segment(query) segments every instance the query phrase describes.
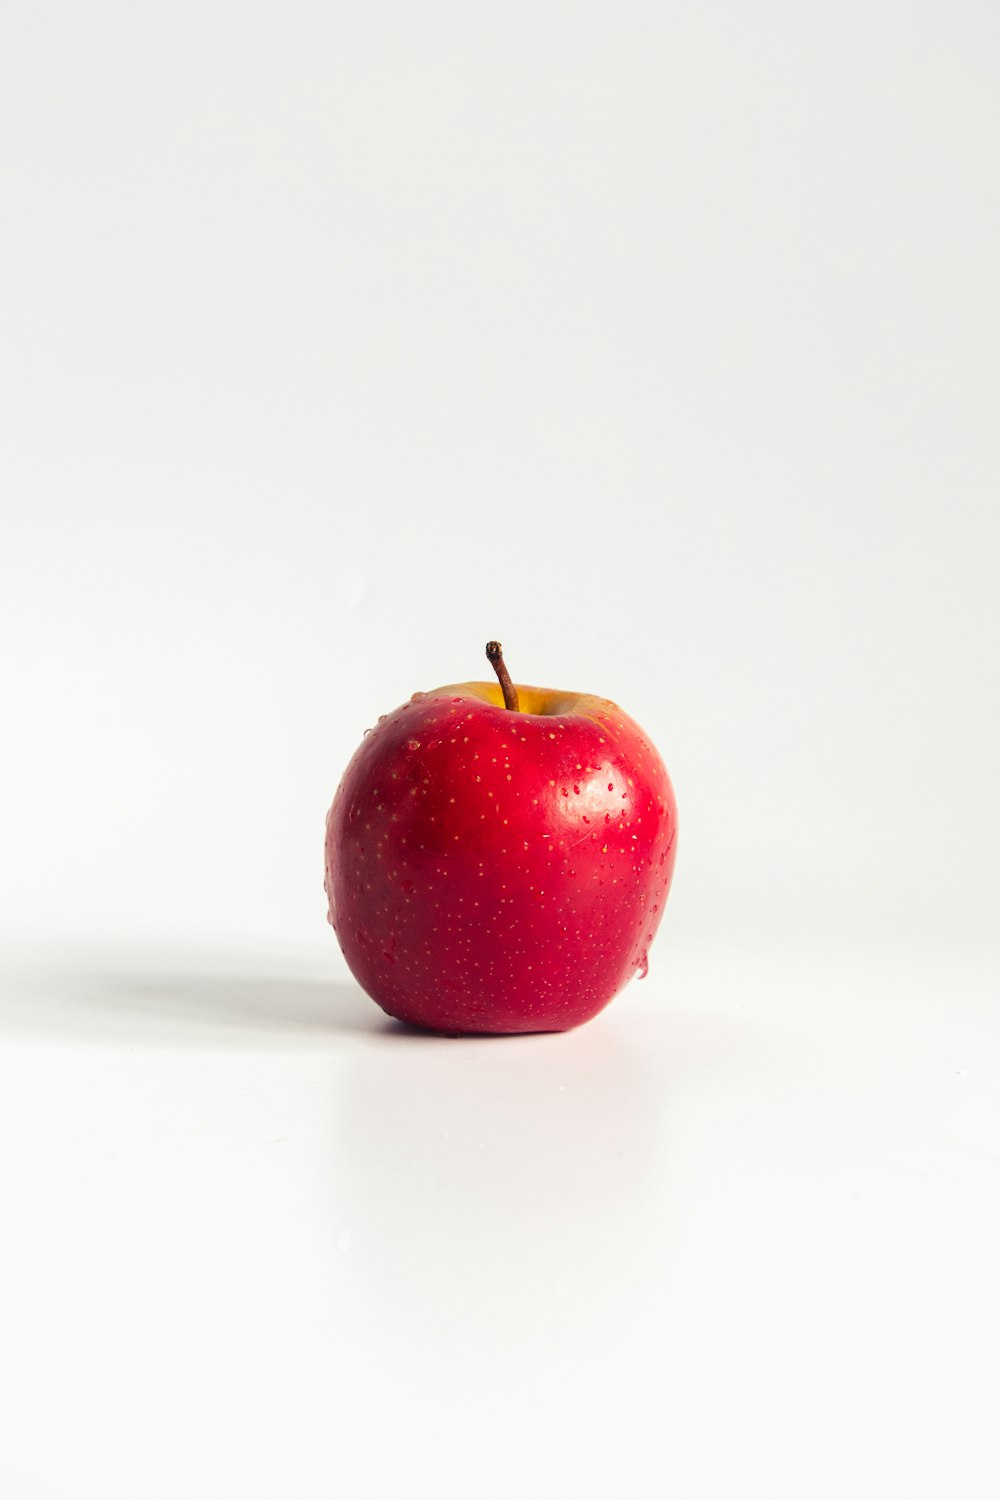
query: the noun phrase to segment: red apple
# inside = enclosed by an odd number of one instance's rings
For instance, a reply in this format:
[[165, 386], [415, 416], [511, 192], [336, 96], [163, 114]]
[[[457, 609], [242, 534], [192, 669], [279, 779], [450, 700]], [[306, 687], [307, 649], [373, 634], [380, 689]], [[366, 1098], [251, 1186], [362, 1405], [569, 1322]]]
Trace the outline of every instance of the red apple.
[[579, 1025], [600, 1011], [633, 974], [646, 972], [648, 949], [662, 917], [675, 859], [677, 815], [673, 790], [662, 760], [640, 727], [607, 698], [511, 685], [497, 642], [486, 648], [501, 681], [459, 683], [416, 695], [369, 731], [345, 772], [327, 819], [325, 855], [329, 917], [351, 971], [368, 994], [389, 1014], [412, 1025], [450, 1033], [559, 1031]]

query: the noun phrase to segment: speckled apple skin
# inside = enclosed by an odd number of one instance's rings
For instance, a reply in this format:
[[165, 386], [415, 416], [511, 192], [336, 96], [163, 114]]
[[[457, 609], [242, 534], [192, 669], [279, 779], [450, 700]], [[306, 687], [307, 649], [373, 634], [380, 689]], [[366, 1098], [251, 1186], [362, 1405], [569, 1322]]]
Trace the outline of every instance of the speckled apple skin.
[[561, 1032], [596, 1015], [636, 972], [645, 973], [648, 950], [661, 920], [675, 861], [677, 817], [674, 793], [662, 760], [641, 728], [609, 700], [523, 688], [522, 700], [548, 704], [543, 713], [508, 712], [495, 685], [476, 682], [417, 695], [369, 731], [345, 772], [327, 819], [325, 853], [329, 917], [349, 966], [362, 988], [391, 1016], [418, 1027], [449, 1033]]

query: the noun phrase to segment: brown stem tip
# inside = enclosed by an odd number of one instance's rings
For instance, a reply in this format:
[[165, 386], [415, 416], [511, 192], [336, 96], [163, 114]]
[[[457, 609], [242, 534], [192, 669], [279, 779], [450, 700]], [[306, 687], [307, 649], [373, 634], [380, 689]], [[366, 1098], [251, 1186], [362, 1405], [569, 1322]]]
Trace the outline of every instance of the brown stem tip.
[[510, 677], [503, 659], [502, 648], [500, 642], [494, 640], [487, 643], [486, 648], [486, 654], [497, 675], [503, 695], [505, 708], [510, 711], [519, 712], [519, 700], [517, 690]]

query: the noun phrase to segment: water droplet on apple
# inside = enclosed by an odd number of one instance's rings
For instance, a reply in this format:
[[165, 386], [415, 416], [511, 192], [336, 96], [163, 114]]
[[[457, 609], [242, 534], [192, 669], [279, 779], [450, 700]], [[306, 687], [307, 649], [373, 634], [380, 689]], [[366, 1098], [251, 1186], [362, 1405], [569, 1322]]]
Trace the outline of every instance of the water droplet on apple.
[[648, 962], [648, 953], [644, 951], [637, 963], [638, 971], [638, 975], [640, 979], [647, 977], [649, 965]]
[[420, 749], [420, 741], [415, 739], [410, 739], [407, 743], [407, 748], [412, 752]]
[[401, 890], [407, 894], [413, 889], [414, 884], [412, 880], [406, 879], [401, 882]]

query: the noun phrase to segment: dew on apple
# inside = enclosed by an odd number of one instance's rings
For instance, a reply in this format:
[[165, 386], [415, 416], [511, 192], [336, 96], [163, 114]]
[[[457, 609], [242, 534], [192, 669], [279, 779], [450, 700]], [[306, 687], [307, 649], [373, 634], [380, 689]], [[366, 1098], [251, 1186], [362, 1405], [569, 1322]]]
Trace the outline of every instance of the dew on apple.
[[[595, 1016], [634, 972], [646, 973], [648, 949], [671, 875], [676, 811], [663, 763], [633, 723], [605, 700], [515, 688], [530, 699], [499, 704], [495, 686], [472, 683], [413, 695], [408, 703], [366, 734], [364, 757], [348, 769], [328, 820], [326, 862], [330, 918], [355, 977], [384, 1010], [412, 1023], [445, 1032], [563, 1030]], [[604, 814], [607, 843], [601, 849], [591, 825], [618, 772], [631, 789], [632, 809]], [[610, 876], [628, 827], [636, 850]], [[562, 783], [573, 750], [582, 783]], [[422, 750], [435, 761], [433, 780], [412, 756]], [[568, 813], [569, 787], [592, 815]], [[415, 767], [420, 767], [420, 797], [414, 795]], [[568, 866], [568, 850], [576, 852], [580, 868]], [[512, 760], [517, 759], [517, 788], [512, 787]], [[464, 734], [455, 736], [457, 707]], [[499, 816], [486, 817], [491, 801]]]

